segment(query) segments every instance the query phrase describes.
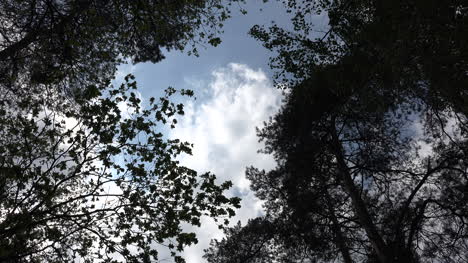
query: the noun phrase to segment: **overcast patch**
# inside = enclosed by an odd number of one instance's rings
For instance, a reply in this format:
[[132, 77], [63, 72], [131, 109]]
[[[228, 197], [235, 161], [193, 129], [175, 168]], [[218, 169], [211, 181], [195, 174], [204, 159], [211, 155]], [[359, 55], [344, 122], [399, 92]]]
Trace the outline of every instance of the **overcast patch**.
[[[229, 180], [235, 184], [229, 194], [242, 197], [242, 206], [232, 224], [240, 220], [245, 224], [248, 218], [256, 217], [262, 213], [261, 203], [249, 189], [249, 183], [245, 176], [245, 168], [251, 165], [264, 169], [270, 169], [274, 167], [273, 158], [256, 152], [262, 147], [256, 136], [255, 127], [261, 127], [263, 122], [276, 113], [281, 101], [281, 92], [274, 88], [271, 82], [262, 70], [253, 70], [246, 65], [231, 63], [226, 67], [218, 69], [212, 72], [212, 79], [208, 87], [208, 98], [196, 101], [186, 103], [185, 114], [175, 129], [170, 132], [170, 136], [194, 143], [193, 156], [185, 156], [181, 158], [182, 164], [196, 170], [201, 173], [209, 171], [217, 175], [219, 182]], [[185, 249], [184, 256], [188, 263], [202, 262], [203, 249], [207, 248], [211, 239], [222, 237], [222, 233], [211, 219], [204, 218], [202, 222], [202, 227], [194, 230], [198, 234], [199, 244]], [[195, 80], [194, 85], [199, 85], [200, 82]]]

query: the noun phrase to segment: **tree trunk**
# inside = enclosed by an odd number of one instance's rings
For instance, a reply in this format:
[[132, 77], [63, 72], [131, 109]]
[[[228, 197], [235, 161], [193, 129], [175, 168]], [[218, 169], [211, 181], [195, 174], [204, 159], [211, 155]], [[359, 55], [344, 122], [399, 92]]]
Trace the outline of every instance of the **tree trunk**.
[[326, 195], [328, 206], [328, 208], [333, 225], [332, 226], [333, 233], [335, 234], [335, 241], [342, 255], [344, 263], [353, 263], [352, 259], [349, 252], [349, 248], [346, 245], [346, 240], [341, 231], [341, 229], [338, 221], [335, 214], [333, 206], [331, 204], [331, 199], [328, 193], [328, 191], [326, 191]]
[[391, 263], [391, 257], [387, 253], [388, 250], [386, 245], [379, 233], [368, 212], [366, 206], [359, 193], [349, 172], [349, 169], [344, 158], [343, 149], [336, 132], [335, 122], [333, 121], [331, 133], [332, 137], [332, 149], [336, 158], [340, 175], [340, 182], [345, 190], [349, 195], [355, 212], [370, 241], [372, 246], [376, 253], [381, 263]]

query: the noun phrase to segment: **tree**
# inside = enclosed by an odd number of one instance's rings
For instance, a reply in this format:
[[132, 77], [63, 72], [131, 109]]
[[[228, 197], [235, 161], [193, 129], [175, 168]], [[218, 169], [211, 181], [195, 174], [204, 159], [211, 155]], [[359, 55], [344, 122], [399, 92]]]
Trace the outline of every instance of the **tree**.
[[[301, 237], [294, 225], [291, 225], [291, 221], [281, 221], [280, 217], [272, 221], [265, 217], [259, 217], [254, 219], [250, 219], [243, 228], [239, 222], [233, 227], [224, 229], [225, 238], [220, 241], [214, 239], [211, 243], [211, 247], [205, 250], [204, 258], [211, 263], [256, 263], [279, 262], [306, 262], [313, 259], [315, 255], [322, 253], [318, 248], [326, 243], [316, 237], [311, 237], [315, 240], [307, 240], [316, 244], [317, 251], [310, 251], [310, 243], [305, 242], [307, 233], [303, 232]], [[327, 250], [321, 251], [327, 253]]]
[[[183, 247], [197, 242], [195, 234], [182, 230], [183, 224], [200, 225], [201, 216], [211, 216], [217, 220], [232, 217], [239, 199], [225, 197], [223, 192], [231, 186], [230, 181], [218, 185], [213, 174], [199, 175], [194, 171], [179, 164], [177, 157], [180, 153], [190, 154], [191, 144], [177, 140], [168, 140], [162, 133], [162, 125], [174, 127], [177, 115], [183, 114], [183, 104], [175, 104], [168, 99], [177, 91], [169, 87], [164, 98], [143, 102], [136, 94], [137, 83], [132, 76], [126, 76], [124, 85], [112, 85], [117, 66], [129, 59], [133, 62], [157, 62], [164, 58], [162, 48], [181, 50], [191, 45], [191, 53], [196, 53], [197, 45], [206, 42], [214, 46], [218, 44], [221, 24], [229, 15], [228, 5], [222, 5], [219, 0], [197, 1], [152, 1], [34, 0], [22, 1], [8, 0], [0, 2], [0, 249], [0, 262], [69, 262], [77, 259], [86, 262], [154, 262], [158, 260], [158, 247], [166, 246], [176, 262], [184, 262], [179, 253]], [[182, 90], [180, 94], [191, 96], [192, 91]]]
[[[279, 56], [272, 59], [272, 66], [278, 68], [277, 81], [290, 89], [282, 109], [259, 133], [260, 139], [266, 142], [265, 152], [274, 155], [278, 167], [268, 173], [251, 167], [246, 173], [258, 198], [265, 200], [266, 222], [282, 222], [308, 248], [309, 261], [378, 262], [465, 262], [467, 258], [468, 237], [467, 226], [468, 213], [466, 207], [468, 184], [466, 156], [467, 150], [466, 73], [466, 27], [467, 20], [462, 2], [416, 1], [317, 1], [312, 4], [306, 1], [284, 1], [294, 15], [293, 22], [295, 32], [289, 32], [274, 24], [269, 30], [257, 26], [252, 29], [252, 34], [263, 42], [266, 47], [277, 51]], [[307, 20], [308, 15], [326, 11], [330, 20], [327, 32], [314, 40], [310, 39], [311, 25]], [[216, 262], [216, 253], [232, 249], [229, 240], [238, 236], [231, 234], [227, 239], [215, 244], [209, 255], [210, 262]], [[264, 245], [272, 254], [284, 252]], [[260, 261], [263, 254], [252, 257]], [[239, 252], [249, 254], [248, 249]]]
[[[185, 246], [196, 242], [196, 234], [184, 232], [181, 227], [183, 222], [200, 226], [200, 216], [211, 216], [215, 218], [234, 216], [233, 208], [238, 206], [237, 198], [226, 198], [222, 192], [231, 186], [229, 182], [217, 186], [211, 173], [198, 176], [195, 171], [179, 165], [175, 158], [181, 153], [190, 153], [190, 144], [176, 140], [166, 140], [161, 133], [158, 123], [175, 124], [175, 114], [183, 114], [183, 105], [169, 102], [169, 98], [176, 90], [168, 88], [166, 96], [157, 101], [151, 97], [148, 108], [143, 108], [141, 101], [135, 94], [136, 83], [130, 75], [125, 83], [115, 88], [104, 82], [102, 86], [90, 86], [78, 97], [79, 107], [64, 94], [46, 86], [41, 86], [16, 99], [9, 97], [18, 94], [4, 90], [0, 109], [1, 141], [0, 174], [0, 258], [2, 262], [67, 262], [77, 258], [87, 262], [154, 262], [157, 258], [157, 244], [168, 246], [177, 262], [183, 261], [177, 253]], [[123, 105], [128, 108], [129, 116], [120, 110]], [[189, 90], [180, 93], [190, 95]]]
[[23, 83], [36, 84], [55, 84], [64, 89], [80, 89], [87, 85], [113, 77], [117, 65], [130, 58], [133, 63], [144, 62], [157, 62], [164, 58], [162, 48], [182, 50], [188, 45], [192, 46], [191, 52], [196, 52], [196, 44], [207, 42], [216, 46], [220, 41], [217, 35], [223, 22], [229, 15], [228, 5], [221, 5], [221, 0], [187, 1], [107, 0], [103, 1], [87, 0], [68, 0], [64, 1], [48, 0], [37, 0], [20, 1], [8, 0], [0, 2], [0, 84], [5, 88], [16, 90], [23, 87]]

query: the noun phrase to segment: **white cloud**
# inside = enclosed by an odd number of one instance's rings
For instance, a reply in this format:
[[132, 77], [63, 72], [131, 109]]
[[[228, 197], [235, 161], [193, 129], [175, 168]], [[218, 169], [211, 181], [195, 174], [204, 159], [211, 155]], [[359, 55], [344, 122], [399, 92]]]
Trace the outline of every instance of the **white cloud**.
[[[245, 167], [252, 165], [259, 168], [268, 169], [273, 168], [274, 164], [272, 157], [256, 153], [262, 147], [256, 136], [255, 127], [258, 127], [278, 110], [281, 100], [281, 92], [274, 88], [265, 73], [260, 70], [253, 70], [246, 65], [231, 63], [226, 67], [215, 70], [212, 74], [213, 78], [209, 86], [209, 97], [198, 104], [191, 102], [186, 103], [185, 116], [179, 122], [176, 129], [172, 130], [170, 136], [194, 143], [193, 156], [184, 156], [181, 161], [185, 165], [201, 173], [209, 171], [217, 175], [220, 181], [231, 180], [234, 185], [230, 192], [231, 195], [237, 195], [242, 197], [241, 208], [232, 222], [234, 223], [240, 220], [244, 223], [250, 218], [255, 217], [262, 213], [261, 203], [249, 189], [249, 182], [245, 177]], [[222, 237], [222, 233], [211, 219], [205, 218], [202, 222], [202, 227], [195, 229], [200, 243], [185, 250], [184, 255], [188, 263], [197, 262], [202, 262], [203, 249], [207, 248], [211, 239]]]
[[123, 81], [124, 77], [128, 75], [129, 74], [134, 74], [137, 68], [137, 65], [132, 63], [130, 60], [126, 60], [123, 64], [120, 64], [117, 68], [117, 70], [114, 77], [115, 77], [115, 81]]

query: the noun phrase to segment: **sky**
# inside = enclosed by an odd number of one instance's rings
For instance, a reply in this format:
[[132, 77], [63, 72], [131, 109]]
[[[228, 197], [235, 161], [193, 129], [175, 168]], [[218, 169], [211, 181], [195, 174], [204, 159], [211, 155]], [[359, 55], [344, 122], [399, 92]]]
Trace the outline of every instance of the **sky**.
[[[202, 173], [209, 171], [217, 175], [219, 182], [229, 180], [233, 182], [229, 195], [242, 197], [241, 208], [237, 212], [237, 216], [231, 221], [235, 224], [239, 219], [244, 225], [248, 218], [256, 217], [262, 214], [261, 203], [249, 188], [249, 183], [245, 176], [245, 168], [252, 165], [262, 169], [270, 169], [275, 166], [271, 156], [257, 154], [257, 150], [261, 148], [255, 133], [255, 126], [261, 126], [262, 122], [275, 113], [281, 102], [281, 93], [273, 87], [266, 74], [260, 69], [253, 69], [245, 64], [231, 63], [213, 71], [207, 92], [211, 96], [202, 103], [192, 102], [188, 104], [186, 116], [171, 135], [194, 143], [193, 156], [186, 156], [181, 163]], [[201, 258], [203, 249], [207, 248], [212, 238], [222, 238], [222, 233], [212, 219], [206, 218], [201, 222], [202, 228], [192, 228], [197, 234], [199, 241], [198, 245], [187, 248], [184, 254], [188, 263], [202, 262]]]
[[[180, 52], [166, 52], [166, 59], [156, 64], [146, 63], [134, 65], [128, 64], [120, 67], [116, 79], [122, 78], [129, 73], [135, 74], [138, 84], [142, 100], [161, 96], [164, 89], [171, 86], [177, 89], [194, 89], [196, 99], [185, 99], [185, 115], [179, 122], [175, 129], [168, 130], [166, 135], [171, 138], [177, 138], [194, 144], [193, 156], [181, 156], [181, 164], [193, 169], [200, 173], [209, 172], [216, 174], [219, 182], [230, 180], [234, 184], [227, 195], [242, 197], [241, 207], [230, 223], [235, 224], [239, 220], [244, 224], [250, 219], [262, 214], [262, 204], [249, 188], [249, 182], [245, 177], [245, 168], [251, 166], [268, 170], [274, 168], [274, 162], [271, 156], [257, 153], [262, 147], [256, 136], [256, 127], [262, 127], [263, 122], [276, 113], [281, 104], [282, 96], [280, 91], [274, 87], [271, 79], [272, 73], [268, 65], [269, 58], [272, 54], [246, 32], [255, 24], [268, 25], [273, 19], [280, 23], [287, 23], [288, 17], [280, 3], [274, 2], [264, 4], [262, 0], [252, 0], [244, 8], [250, 12], [245, 16], [234, 10], [233, 17], [225, 23], [224, 33], [221, 37], [223, 42], [218, 46], [199, 49], [200, 57], [190, 56]], [[201, 223], [202, 227], [185, 226], [187, 231], [195, 231], [199, 241], [197, 245], [185, 248], [183, 255], [188, 263], [205, 262], [202, 258], [204, 249], [208, 248], [211, 238], [221, 239], [224, 235], [211, 218], [204, 218]], [[159, 258], [164, 262], [172, 262], [171, 258], [162, 252]]]
[[[282, 97], [281, 91], [273, 86], [271, 78], [262, 68], [253, 68], [246, 64], [233, 62], [210, 70], [205, 78], [197, 78], [193, 76], [184, 80], [185, 87], [199, 90], [196, 100], [187, 98], [184, 102], [184, 117], [177, 117], [178, 122], [175, 128], [166, 130], [166, 136], [171, 139], [179, 139], [193, 144], [192, 155], [181, 155], [179, 159], [182, 165], [195, 170], [200, 174], [210, 172], [216, 175], [219, 184], [228, 180], [233, 183], [233, 187], [225, 194], [229, 197], [236, 196], [242, 198], [241, 208], [236, 211], [236, 216], [231, 219], [231, 226], [240, 221], [244, 225], [249, 218], [254, 218], [263, 214], [262, 203], [249, 188], [250, 184], [245, 175], [245, 167], [252, 166], [267, 170], [274, 168], [275, 164], [272, 156], [256, 153], [263, 147], [256, 135], [256, 127], [262, 127], [264, 121], [275, 114], [281, 105]], [[183, 255], [188, 263], [205, 262], [202, 257], [204, 249], [209, 247], [210, 240], [223, 238], [223, 234], [212, 218], [204, 217], [201, 221], [201, 227], [185, 225], [185, 231], [196, 233], [199, 243], [186, 248]], [[139, 70], [146, 71], [145, 64], [141, 70], [138, 66], [122, 67], [117, 75], [122, 76]], [[167, 250], [160, 246], [159, 257], [161, 262], [173, 262]], [[149, 99], [143, 90], [138, 95], [144, 101]], [[128, 109], [122, 104], [121, 110], [124, 114]]]
[[223, 27], [224, 33], [221, 37], [222, 43], [216, 47], [212, 47], [207, 44], [205, 48], [197, 47], [200, 53], [199, 57], [189, 56], [185, 53], [179, 51], [165, 52], [166, 59], [156, 64], [148, 63], [124, 66], [128, 71], [130, 68], [137, 77], [143, 94], [147, 96], [158, 96], [160, 91], [169, 86], [175, 87], [179, 89], [184, 88], [195, 88], [198, 98], [203, 97], [205, 91], [212, 72], [220, 68], [226, 67], [230, 63], [235, 63], [244, 64], [254, 69], [261, 68], [269, 77], [271, 73], [268, 66], [268, 60], [270, 56], [270, 52], [257, 41], [247, 34], [248, 30], [255, 24], [268, 24], [273, 20], [287, 24], [288, 18], [281, 4], [275, 1], [264, 4], [262, 0], [251, 0], [244, 8], [249, 10], [247, 15], [242, 15], [234, 6], [231, 20], [227, 20]]
[[[218, 178], [219, 182], [230, 180], [234, 184], [228, 195], [242, 197], [241, 207], [230, 224], [235, 224], [239, 219], [244, 225], [249, 218], [253, 218], [262, 214], [262, 204], [249, 189], [249, 182], [245, 177], [245, 167], [252, 166], [267, 170], [274, 168], [275, 164], [271, 156], [256, 153], [263, 147], [256, 136], [256, 127], [261, 128], [264, 121], [277, 112], [281, 104], [282, 96], [281, 92], [273, 86], [272, 77], [273, 73], [268, 65], [269, 59], [273, 54], [247, 33], [254, 24], [269, 25], [273, 20], [285, 28], [290, 28], [289, 18], [282, 4], [278, 0], [265, 3], [261, 0], [250, 0], [242, 7], [248, 11], [248, 15], [243, 15], [234, 7], [232, 17], [224, 25], [224, 33], [221, 37], [222, 43], [216, 47], [199, 48], [200, 57], [190, 56], [178, 51], [165, 53], [166, 59], [156, 64], [146, 63], [134, 65], [129, 64], [121, 66], [117, 75], [117, 79], [131, 73], [135, 75], [138, 82], [142, 99], [161, 96], [164, 89], [170, 86], [179, 89], [194, 89], [196, 98], [184, 101], [186, 115], [179, 122], [175, 129], [169, 130], [167, 136], [194, 143], [193, 155], [181, 157], [181, 164], [200, 172], [213, 172]], [[224, 236], [212, 219], [204, 218], [201, 228], [187, 227], [187, 230], [196, 232], [199, 241], [197, 245], [186, 248], [183, 254], [188, 263], [202, 262], [203, 249], [207, 249], [212, 238], [220, 239]], [[317, 21], [323, 20], [317, 17]], [[169, 256], [167, 262], [171, 261]]]

